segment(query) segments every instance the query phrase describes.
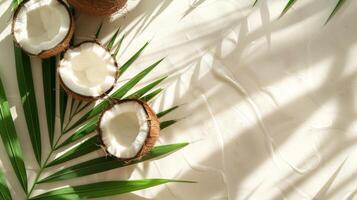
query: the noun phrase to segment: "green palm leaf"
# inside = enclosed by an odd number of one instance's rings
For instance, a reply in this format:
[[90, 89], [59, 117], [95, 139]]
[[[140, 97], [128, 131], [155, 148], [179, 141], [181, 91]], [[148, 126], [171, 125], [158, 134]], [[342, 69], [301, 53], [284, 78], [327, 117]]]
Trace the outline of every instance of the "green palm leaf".
[[4, 174], [0, 168], [0, 199], [3, 200], [12, 200], [12, 199], [9, 188], [8, 188], [5, 178]]
[[[77, 121], [72, 123], [72, 117], [89, 106], [91, 103], [85, 104], [82, 102], [72, 101], [70, 107], [70, 111], [66, 125], [64, 125], [68, 101], [68, 97], [63, 88], [60, 88], [59, 97], [59, 113], [60, 117], [62, 134], [63, 134], [86, 122], [86, 123], [62, 144], [57, 145], [62, 136], [55, 143], [54, 138], [56, 99], [56, 67], [56, 58], [47, 59], [42, 61], [43, 79], [43, 85], [47, 122], [50, 142], [52, 149], [42, 165], [41, 164], [41, 139], [37, 105], [29, 57], [19, 48], [15, 47], [16, 68], [18, 77], [19, 89], [21, 96], [26, 120], [30, 135], [32, 145], [40, 168], [30, 189], [27, 188], [27, 177], [20, 146], [15, 130], [4, 90], [0, 82], [0, 133], [14, 170], [26, 194], [26, 197], [30, 197], [37, 184], [44, 182], [52, 182], [58, 180], [64, 180], [74, 176], [78, 177], [106, 171], [112, 169], [131, 165], [161, 156], [167, 154], [184, 147], [187, 143], [167, 145], [156, 147], [140, 160], [129, 162], [120, 161], [113, 158], [99, 158], [84, 162], [58, 172], [40, 181], [39, 180], [44, 169], [56, 165], [69, 161], [89, 153], [99, 150], [101, 142], [98, 135], [91, 137], [53, 160], [50, 159], [56, 149], [73, 142], [75, 142], [92, 132], [97, 128], [98, 116], [110, 103], [110, 99], [106, 99], [97, 105]], [[51, 191], [33, 198], [34, 199], [80, 199], [101, 197], [125, 193], [171, 182], [186, 182], [181, 181], [162, 179], [151, 179], [147, 180], [127, 181], [111, 181], [78, 186], [70, 186], [60, 189]], [[110, 98], [121, 99], [133, 88], [164, 59], [161, 59], [139, 73], [112, 94]], [[147, 93], [168, 77], [164, 77], [149, 84], [133, 93], [125, 98], [140, 98], [146, 101], [150, 100], [162, 92], [163, 89], [159, 88], [149, 93]], [[121, 75], [134, 63], [149, 43], [145, 43], [119, 70]], [[3, 183], [1, 171], [0, 174], [0, 194], [3, 200], [8, 197], [8, 189]], [[107, 44], [108, 50], [113, 48], [119, 33], [119, 28]], [[117, 55], [125, 37], [125, 33], [119, 41], [113, 55]], [[96, 34], [96, 38], [100, 34], [103, 24], [101, 24]], [[87, 165], [91, 164], [92, 167], [83, 168], [83, 164]], [[67, 170], [77, 170], [75, 175]], [[104, 190], [97, 190], [97, 187], [104, 187]], [[68, 124], [72, 126], [67, 129]]]
[[54, 133], [55, 128], [55, 124], [56, 96], [56, 57], [52, 57], [50, 58], [42, 61], [43, 79], [43, 84], [46, 112], [48, 130], [50, 143], [51, 147], [53, 147]]
[[23, 1], [21, 0], [12, 0], [13, 9], [16, 9], [18, 5]]
[[137, 98], [135, 99], [140, 98], [144, 95], [149, 91], [155, 87], [159, 84], [164, 80], [168, 77], [167, 76], [165, 77], [164, 77], [149, 84], [140, 89], [127, 97], [126, 98], [130, 99]]
[[147, 46], [148, 46], [149, 42], [146, 42], [141, 48], [138, 52], [137, 52], [125, 63], [121, 66], [120, 70], [119, 71], [121, 76], [136, 60], [137, 60]]
[[175, 144], [165, 145], [155, 147], [146, 155], [140, 160], [135, 160], [131, 162], [122, 161], [112, 157], [107, 156], [93, 159], [73, 166], [64, 169], [59, 171], [40, 181], [40, 183], [60, 181], [69, 179], [81, 177], [94, 174], [103, 172], [114, 169], [132, 165], [150, 160], [164, 156], [172, 153], [188, 145], [190, 143], [179, 143]]
[[93, 103], [91, 102], [87, 102], [79, 101], [74, 99], [74, 102], [78, 102], [77, 103], [72, 114], [70, 118], [72, 119], [73, 117], [74, 116], [81, 112]]
[[[131, 89], [140, 81], [150, 72], [159, 64], [161, 63], [163, 59], [160, 59], [160, 60], [150, 66], [142, 71], [131, 79], [125, 84], [111, 95], [112, 98], [120, 99]], [[102, 102], [95, 106], [92, 110], [85, 114], [76, 122], [69, 128], [64, 132], [67, 132], [71, 130], [81, 124], [87, 120], [96, 116], [102, 112], [111, 103], [107, 100], [103, 100]]]
[[97, 40], [101, 32], [103, 26], [103, 22], [102, 22], [97, 30], [96, 35], [95, 33], [95, 37]]
[[30, 62], [30, 58], [18, 47], [14, 47], [15, 52], [15, 56], [17, 77], [18, 85], [22, 103], [30, 138], [37, 162], [41, 165], [41, 136], [36, 99], [34, 87]]
[[253, 7], [257, 5], [256, 4], [258, 3], [258, 0], [255, 0], [254, 4], [253, 2]]
[[160, 129], [162, 130], [167, 128], [178, 122], [178, 120], [167, 120], [169, 121], [164, 121], [160, 123]]
[[71, 98], [71, 101], [69, 115], [70, 117], [74, 115], [75, 109], [79, 108], [77, 106], [77, 101], [73, 98]]
[[115, 51], [113, 55], [114, 55], [115, 58], [118, 54], [121, 46], [123, 42], [126, 35], [124, 33], [121, 39], [120, 39], [117, 46]]
[[145, 179], [143, 180], [117, 181], [111, 181], [95, 183], [85, 185], [75, 186], [69, 186], [42, 194], [30, 199], [37, 200], [49, 200], [47, 199], [56, 200], [80, 200], [92, 198], [96, 198], [109, 196], [122, 194], [145, 189], [163, 184], [176, 182], [187, 183], [194, 183], [190, 181], [173, 180], [163, 179]]
[[281, 14], [280, 13], [280, 17], [281, 17], [287, 13], [287, 12], [292, 6], [296, 1], [297, 0], [289, 0], [287, 4], [285, 6]]
[[5, 92], [1, 80], [0, 81], [0, 132], [3, 143], [8, 155], [10, 161], [17, 177], [21, 185], [25, 192], [27, 192], [27, 177], [24, 163], [23, 159], [23, 155], [12, 118], [10, 111], [9, 104], [7, 100]]
[[100, 149], [100, 145], [101, 143], [98, 135], [95, 136], [86, 140], [80, 144], [73, 148], [68, 151], [62, 155], [55, 159], [46, 166], [46, 167], [50, 167], [79, 157], [84, 155], [95, 151], [99, 149]]
[[90, 119], [84, 126], [83, 126], [67, 139], [61, 144], [54, 148], [56, 149], [56, 150], [76, 141], [91, 133], [96, 130], [98, 121], [99, 120], [98, 117]]
[[[336, 5], [326, 21], [325, 22], [326, 25], [336, 13], [341, 7], [345, 1], [346, 0], [338, 0], [337, 4]], [[285, 7], [284, 8], [280, 16], [282, 16], [287, 13], [287, 11], [291, 8], [294, 3], [296, 3], [296, 0], [289, 0]], [[257, 1], [253, 4], [255, 5]]]
[[60, 92], [59, 96], [60, 100], [59, 99], [60, 105], [60, 116], [61, 126], [62, 128], [64, 124], [64, 120], [67, 106], [68, 100], [68, 96], [66, 92], [64, 91], [62, 87], [60, 87]]
[[90, 105], [92, 104], [92, 102], [88, 102], [86, 103], [82, 101], [80, 101], [77, 107], [78, 109], [77, 108], [77, 113], [82, 111]]
[[175, 106], [173, 107], [158, 113], [157, 116], [159, 118], [160, 118], [166, 115], [179, 108], [179, 106]]
[[161, 88], [157, 89], [154, 91], [141, 98], [141, 100], [147, 102], [151, 100], [163, 91], [163, 90], [164, 89]]
[[119, 27], [110, 40], [106, 46], [109, 50], [111, 50], [115, 42], [120, 30], [120, 27]]
[[336, 14], [338, 10], [342, 7], [343, 3], [345, 3], [345, 0], [338, 0], [338, 1], [332, 12], [329, 16], [325, 23], [326, 24], [330, 21], [332, 17]]

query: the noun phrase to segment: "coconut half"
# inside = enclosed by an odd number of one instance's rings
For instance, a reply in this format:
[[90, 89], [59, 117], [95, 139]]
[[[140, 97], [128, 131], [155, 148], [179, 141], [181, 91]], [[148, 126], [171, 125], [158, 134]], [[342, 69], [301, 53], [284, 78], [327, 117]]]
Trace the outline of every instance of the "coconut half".
[[71, 39], [74, 31], [74, 20], [68, 7], [62, 0], [24, 0], [17, 8], [13, 16], [12, 31], [15, 42], [26, 52], [31, 55], [39, 56], [41, 58], [47, 58], [58, 54], [68, 48]]
[[111, 155], [123, 160], [138, 159], [147, 154], [154, 146], [159, 135], [160, 129], [160, 123], [155, 113], [148, 104], [139, 100], [121, 100], [123, 101], [118, 101], [111, 106], [105, 111], [101, 115], [98, 127], [98, 131], [101, 137], [104, 146], [107, 152]]
[[68, 0], [68, 3], [81, 12], [87, 13], [87, 14], [95, 16], [108, 16], [112, 14], [125, 6], [127, 2], [127, 0]]
[[86, 41], [66, 51], [63, 58], [59, 61], [58, 71], [60, 82], [63, 88], [73, 97], [82, 100], [94, 100], [104, 96], [110, 92], [115, 85], [118, 75], [118, 65], [111, 53], [100, 44], [94, 41]]

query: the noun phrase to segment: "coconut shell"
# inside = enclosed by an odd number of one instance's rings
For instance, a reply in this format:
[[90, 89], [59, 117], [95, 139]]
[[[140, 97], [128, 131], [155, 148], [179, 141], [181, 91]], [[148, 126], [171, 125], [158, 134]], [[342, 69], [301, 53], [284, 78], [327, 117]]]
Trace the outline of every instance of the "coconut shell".
[[[22, 50], [27, 54], [32, 56], [36, 56], [42, 59], [45, 59], [50, 57], [55, 56], [66, 50], [70, 46], [70, 42], [73, 36], [75, 28], [75, 23], [74, 18], [69, 8], [65, 2], [61, 0], [55, 0], [57, 1], [65, 7], [70, 17], [70, 24], [68, 32], [65, 38], [61, 42], [51, 49], [45, 50], [36, 55], [26, 51], [27, 50]], [[20, 47], [22, 46], [18, 43], [18, 42], [14, 36], [14, 23], [17, 17], [18, 13], [24, 5], [27, 2], [31, 0], [23, 0], [16, 9], [13, 16], [12, 26], [11, 28], [13, 37], [16, 44]]]
[[[102, 137], [102, 131], [100, 128], [100, 126], [104, 113], [112, 108], [116, 105], [123, 103], [133, 101], [131, 102], [136, 102], [142, 105], [146, 113], [149, 130], [147, 137], [140, 151], [134, 157], [130, 158], [119, 158], [117, 159], [129, 161], [138, 160], [140, 159], [148, 153], [154, 146], [160, 134], [160, 123], [158, 118], [156, 114], [153, 110], [146, 102], [136, 99], [126, 99], [124, 100], [113, 100], [113, 104], [106, 109], [100, 116], [98, 125], [97, 129], [101, 139]], [[111, 154], [107, 151], [107, 152], [110, 156]], [[104, 146], [106, 150], [108, 148]], [[102, 141], [103, 145], [105, 144]], [[111, 155], [115, 157], [117, 156]]]
[[[94, 101], [102, 98], [109, 94], [110, 92], [114, 87], [114, 85], [109, 89], [101, 95], [96, 97], [92, 96], [87, 96], [76, 93], [66, 86], [61, 77], [59, 74], [59, 66], [58, 64], [57, 71], [57, 72], [59, 79], [60, 84], [62, 87], [66, 92], [68, 94], [72, 97], [78, 100], [83, 101]], [[93, 41], [85, 41], [78, 44], [68, 49], [73, 49], [78, 47], [85, 43], [95, 43], [99, 45], [105, 49], [110, 54], [111, 54], [109, 49], [105, 47], [97, 41], [95, 40]], [[116, 59], [112, 56], [117, 69], [119, 69], [118, 63], [117, 63]], [[119, 70], [117, 70], [117, 74], [115, 76], [115, 82], [116, 82], [119, 76]], [[64, 53], [65, 53], [69, 50], [67, 49]]]
[[94, 16], [108, 16], [112, 14], [125, 6], [127, 2], [127, 0], [68, 0], [69, 5], [70, 4], [76, 9], [81, 12]]

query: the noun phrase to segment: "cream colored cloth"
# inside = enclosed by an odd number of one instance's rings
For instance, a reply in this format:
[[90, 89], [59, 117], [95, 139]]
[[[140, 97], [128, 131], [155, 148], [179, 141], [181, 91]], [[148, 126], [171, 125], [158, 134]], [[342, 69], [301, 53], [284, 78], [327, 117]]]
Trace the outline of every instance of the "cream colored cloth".
[[[151, 162], [70, 181], [39, 187], [36, 193], [43, 192], [49, 188], [69, 184], [80, 184], [103, 180], [154, 178], [172, 178], [197, 181], [197, 184], [169, 184], [123, 196], [103, 198], [110, 199], [207, 200], [236, 200], [255, 199], [259, 200], [344, 199], [348, 200], [357, 199], [357, 25], [357, 1], [348, 0], [328, 24], [323, 26], [338, 0], [313, 0], [297, 1], [285, 16], [278, 18], [287, 0], [259, 0], [257, 6], [252, 8], [253, 1], [225, 0], [129, 0], [129, 6], [124, 11], [106, 20], [100, 37], [104, 42], [109, 39], [117, 27], [121, 26], [121, 33], [128, 33], [117, 59], [121, 65], [147, 41], [152, 40], [145, 52], [120, 80], [125, 80], [155, 61], [166, 56], [165, 60], [141, 85], [162, 76], [169, 75], [165, 83], [165, 92], [152, 103], [157, 112], [174, 105], [184, 104], [164, 119], [184, 119], [161, 133], [159, 144], [183, 142], [193, 142], [189, 146], [162, 159]], [[17, 87], [12, 44], [8, 23], [11, 11], [4, 12], [12, 3], [8, 0], [0, 4], [1, 13], [0, 24], [1, 31], [0, 38], [0, 74], [11, 102], [18, 132], [24, 148], [26, 165], [31, 179], [35, 176], [33, 169], [37, 169], [27, 133]], [[93, 37], [101, 19], [77, 15], [77, 41]], [[40, 61], [32, 58], [42, 131], [46, 133]], [[14, 175], [2, 145], [0, 145], [0, 158], [17, 199], [22, 199], [21, 189]], [[104, 153], [97, 152], [79, 159], [84, 160]], [[47, 141], [47, 134], [43, 134], [43, 140]], [[80, 161], [67, 163], [67, 167]], [[45, 148], [43, 155], [48, 153]]]

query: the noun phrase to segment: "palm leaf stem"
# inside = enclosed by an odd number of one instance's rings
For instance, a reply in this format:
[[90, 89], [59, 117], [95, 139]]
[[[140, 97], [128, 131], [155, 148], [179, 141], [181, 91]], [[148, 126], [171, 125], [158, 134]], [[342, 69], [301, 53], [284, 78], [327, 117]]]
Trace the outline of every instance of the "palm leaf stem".
[[[34, 182], [29, 191], [30, 192], [27, 192], [26, 196], [26, 200], [29, 200], [31, 197], [31, 195], [33, 191], [34, 190], [36, 185], [38, 184], [40, 176], [42, 175], [42, 173], [46, 167], [49, 162], [49, 161], [51, 157], [55, 151], [54, 147], [53, 149], [50, 150], [50, 152], [44, 162], [41, 166], [39, 171], [36, 176]], [[56, 141], [54, 146], [57, 146], [59, 141], [60, 141], [61, 137], [62, 139], [63, 134], [62, 133]]]

